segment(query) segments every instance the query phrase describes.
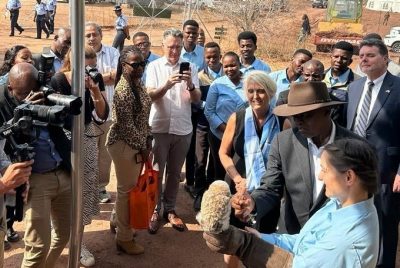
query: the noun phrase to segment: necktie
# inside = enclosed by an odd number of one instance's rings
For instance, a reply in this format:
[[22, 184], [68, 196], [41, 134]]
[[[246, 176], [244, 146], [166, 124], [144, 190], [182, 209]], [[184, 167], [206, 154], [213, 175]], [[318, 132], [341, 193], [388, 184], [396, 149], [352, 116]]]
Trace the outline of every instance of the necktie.
[[374, 84], [371, 80], [368, 84], [368, 88], [363, 101], [359, 116], [355, 126], [354, 132], [359, 135], [365, 138], [366, 134], [367, 133], [365, 133], [368, 121], [371, 101], [372, 90], [374, 86]]

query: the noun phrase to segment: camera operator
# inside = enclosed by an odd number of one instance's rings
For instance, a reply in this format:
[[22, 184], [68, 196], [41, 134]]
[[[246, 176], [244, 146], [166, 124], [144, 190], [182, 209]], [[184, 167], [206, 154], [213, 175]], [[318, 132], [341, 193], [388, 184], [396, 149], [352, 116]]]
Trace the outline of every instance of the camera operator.
[[13, 189], [27, 182], [31, 173], [31, 167], [33, 160], [28, 161], [24, 162], [11, 164], [7, 156], [3, 151], [4, 145], [5, 140], [0, 140], [0, 204], [0, 267], [4, 266], [3, 265], [4, 259], [4, 240], [6, 228], [5, 224], [4, 211], [4, 194]]
[[[85, 64], [86, 68], [85, 85], [85, 128], [83, 137], [84, 163], [83, 178], [82, 176], [83, 186], [83, 225], [90, 225], [93, 216], [98, 215], [100, 211], [98, 199], [99, 175], [99, 165], [93, 164], [98, 162], [96, 151], [98, 150], [97, 143], [97, 138], [104, 133], [99, 126], [107, 120], [109, 112], [109, 108], [105, 96], [105, 88], [102, 76], [95, 67], [96, 65], [96, 53], [92, 47], [86, 45], [85, 50]], [[50, 83], [53, 89], [64, 94], [71, 94], [72, 66], [72, 54], [70, 49], [66, 55], [64, 63], [60, 71], [53, 76]], [[89, 267], [95, 265], [95, 258], [92, 254], [82, 242], [81, 251], [81, 256], [80, 261], [82, 265]]]
[[[48, 125], [47, 127], [38, 127], [38, 134], [37, 139], [32, 145], [35, 154], [30, 181], [30, 187], [24, 214], [25, 226], [25, 249], [22, 267], [54, 267], [55, 263], [69, 239], [71, 220], [71, 181], [70, 176], [71, 166], [70, 157], [72, 144], [61, 127]], [[7, 87], [0, 88], [0, 100], [1, 124], [13, 118], [13, 112], [16, 107], [25, 101], [29, 101], [33, 104], [38, 104], [44, 102], [44, 94], [38, 91], [40, 87], [38, 80], [38, 72], [34, 66], [28, 63], [20, 63], [11, 68]], [[52, 223], [53, 233], [50, 226], [50, 218]]]

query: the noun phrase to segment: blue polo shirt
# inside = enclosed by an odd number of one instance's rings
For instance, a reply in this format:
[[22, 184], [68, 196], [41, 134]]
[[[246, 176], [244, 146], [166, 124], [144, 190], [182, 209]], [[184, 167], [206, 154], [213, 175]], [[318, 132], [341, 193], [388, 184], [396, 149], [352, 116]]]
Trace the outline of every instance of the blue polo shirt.
[[181, 58], [185, 60], [183, 61], [187, 61], [194, 64], [197, 68], [197, 72], [198, 72], [204, 69], [205, 64], [204, 57], [204, 47], [197, 45], [196, 45], [194, 50], [191, 52], [187, 52], [183, 46], [181, 53]]
[[271, 71], [271, 69], [269, 65], [263, 61], [256, 58], [255, 59], [251, 65], [247, 67], [241, 65], [241, 69], [239, 70], [243, 73], [244, 77], [248, 72], [255, 70], [265, 71], [266, 73], [270, 73]]
[[[288, 79], [286, 71], [287, 71], [287, 67], [286, 69], [284, 69], [272, 72], [269, 75], [272, 80], [275, 81], [275, 82], [277, 86], [277, 90], [275, 95], [275, 99], [278, 99], [279, 94], [283, 91], [288, 90], [290, 85], [290, 81]], [[293, 81], [296, 82], [301, 82], [302, 80], [301, 75], [297, 80]]]
[[242, 108], [247, 107], [248, 103], [244, 93], [242, 80], [238, 85], [234, 85], [230, 79], [226, 76], [223, 76], [213, 81], [213, 82], [210, 86], [207, 96], [204, 113], [210, 125], [210, 129], [213, 134], [221, 140], [223, 133], [218, 130], [218, 126], [224, 123], [226, 124], [230, 116], [235, 112]]

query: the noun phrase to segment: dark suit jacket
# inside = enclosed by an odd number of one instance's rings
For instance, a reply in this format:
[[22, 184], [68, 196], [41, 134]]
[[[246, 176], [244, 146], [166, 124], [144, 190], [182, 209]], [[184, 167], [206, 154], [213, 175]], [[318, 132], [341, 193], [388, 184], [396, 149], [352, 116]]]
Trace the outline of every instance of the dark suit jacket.
[[[398, 171], [400, 162], [400, 78], [393, 75], [388, 72], [384, 79], [376, 101], [372, 109], [366, 131], [366, 138], [369, 143], [376, 148], [378, 156], [378, 162], [379, 176], [382, 184], [393, 184], [395, 176]], [[358, 106], [362, 93], [363, 88], [367, 78], [364, 77], [350, 84], [349, 89], [349, 100], [347, 114], [347, 128], [352, 129], [354, 125]]]
[[[282, 197], [284, 197], [284, 203], [281, 208], [281, 215], [279, 232], [292, 234], [299, 233], [301, 228], [312, 215], [326, 203], [325, 189], [322, 190], [315, 203], [313, 201], [313, 180], [311, 174], [312, 170], [310, 162], [307, 139], [303, 136], [295, 128], [286, 130], [278, 134], [274, 139], [272, 143], [268, 159], [266, 175], [262, 179], [260, 187], [251, 194], [256, 203], [257, 218], [261, 217], [270, 211], [281, 202]], [[355, 138], [360, 139], [360, 137], [346, 129], [341, 127], [336, 124], [336, 130], [335, 141], [344, 138]]]

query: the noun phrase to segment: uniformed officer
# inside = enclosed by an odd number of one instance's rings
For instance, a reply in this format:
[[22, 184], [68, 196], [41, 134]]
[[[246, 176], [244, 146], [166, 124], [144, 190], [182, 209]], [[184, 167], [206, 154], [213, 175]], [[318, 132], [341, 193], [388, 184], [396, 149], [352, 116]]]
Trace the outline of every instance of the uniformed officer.
[[129, 29], [128, 21], [126, 17], [122, 14], [122, 8], [118, 5], [117, 4], [114, 8], [115, 13], [117, 16], [117, 18], [115, 22], [116, 28], [117, 33], [114, 39], [112, 46], [122, 51], [124, 44], [125, 39], [126, 39], [130, 40]]
[[54, 30], [54, 22], [56, 13], [57, 1], [58, 0], [48, 0], [47, 3], [46, 7], [48, 12], [49, 19], [45, 21], [48, 28], [50, 34], [53, 34]]
[[37, 4], [35, 6], [35, 13], [33, 21], [36, 22], [37, 34], [36, 40], [37, 39], [41, 39], [41, 37], [42, 29], [46, 34], [46, 38], [49, 38], [49, 32], [46, 26], [47, 15], [47, 11], [46, 4], [44, 3], [40, 0], [36, 0]]
[[8, 9], [10, 13], [11, 29], [9, 36], [14, 36], [14, 28], [18, 28], [17, 29], [19, 32], [20, 35], [24, 30], [18, 23], [19, 11], [21, 7], [21, 4], [19, 0], [8, 0], [6, 7]]

